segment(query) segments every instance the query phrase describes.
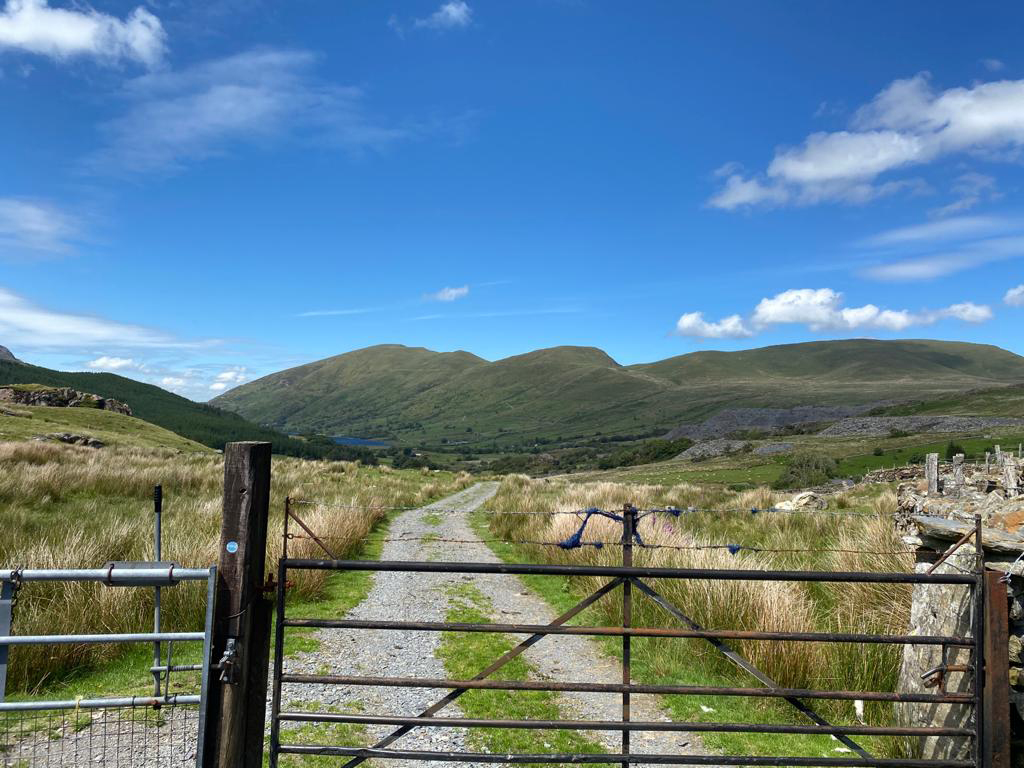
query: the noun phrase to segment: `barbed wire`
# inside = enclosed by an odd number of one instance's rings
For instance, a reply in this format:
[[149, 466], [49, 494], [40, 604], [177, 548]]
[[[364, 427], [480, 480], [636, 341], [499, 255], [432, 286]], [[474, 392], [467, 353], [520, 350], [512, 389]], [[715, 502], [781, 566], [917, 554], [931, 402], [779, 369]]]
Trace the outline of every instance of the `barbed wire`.
[[[754, 516], [764, 514], [816, 514], [846, 517], [877, 517], [885, 513], [838, 509], [825, 509], [806, 507], [793, 508], [777, 507], [703, 507], [690, 506], [681, 508], [675, 507], [637, 509], [638, 521], [652, 515], [663, 514], [679, 517], [684, 514], [748, 514]], [[292, 503], [301, 503], [315, 505], [322, 511], [409, 511], [418, 510], [442, 514], [464, 514], [465, 510], [450, 508], [437, 508], [429, 506], [369, 506], [353, 505], [339, 506], [306, 501], [299, 502], [292, 499]], [[475, 513], [493, 517], [506, 516], [528, 516], [549, 517], [559, 515], [583, 516], [593, 508], [570, 510], [481, 510]], [[621, 517], [621, 510], [598, 510], [603, 516], [614, 515]]]

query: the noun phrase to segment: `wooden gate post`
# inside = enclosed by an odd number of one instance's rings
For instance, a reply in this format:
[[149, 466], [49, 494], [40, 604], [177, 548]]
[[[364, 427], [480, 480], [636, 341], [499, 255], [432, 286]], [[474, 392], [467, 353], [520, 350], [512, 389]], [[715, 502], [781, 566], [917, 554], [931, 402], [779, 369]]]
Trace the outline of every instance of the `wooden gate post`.
[[985, 591], [984, 708], [983, 765], [987, 768], [1010, 768], [1010, 713], [1009, 656], [1008, 644], [1009, 618], [1007, 586], [1000, 571], [988, 571], [985, 575], [986, 580]]
[[262, 764], [270, 633], [270, 604], [263, 595], [271, 471], [271, 443], [242, 442], [225, 445], [223, 511], [219, 558], [217, 594], [213, 634], [213, 661], [219, 660], [219, 680], [210, 685], [208, 742], [204, 747], [204, 765], [222, 768], [259, 768]]

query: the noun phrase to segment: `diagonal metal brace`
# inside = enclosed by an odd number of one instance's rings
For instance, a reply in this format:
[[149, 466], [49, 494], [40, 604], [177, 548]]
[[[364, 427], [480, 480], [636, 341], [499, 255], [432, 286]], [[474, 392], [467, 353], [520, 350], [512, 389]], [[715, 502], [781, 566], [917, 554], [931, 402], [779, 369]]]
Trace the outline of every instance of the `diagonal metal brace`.
[[[726, 643], [717, 638], [704, 638], [714, 647], [739, 667], [769, 688], [781, 688], [777, 683], [761, 671]], [[702, 631], [703, 627], [681, 612], [678, 608], [641, 580], [634, 578], [630, 580], [637, 588], [670, 614], [693, 630]], [[832, 725], [798, 698], [785, 696], [785, 700], [800, 712], [818, 725], [830, 726]], [[839, 734], [834, 737], [864, 758], [872, 758], [868, 752], [847, 736]]]
[[[553, 620], [548, 626], [552, 627], [562, 625], [600, 599], [624, 583], [627, 579], [618, 577], [606, 584], [570, 609]], [[473, 680], [483, 680], [548, 635], [542, 633], [538, 633], [530, 636], [502, 655], [474, 677]], [[470, 689], [464, 688], [456, 688], [445, 696], [419, 714], [417, 717], [428, 718], [454, 701]], [[386, 747], [416, 727], [412, 725], [406, 725], [398, 728], [371, 747], [370, 751]], [[368, 756], [357, 756], [343, 765], [342, 768], [353, 768], [366, 760]]]

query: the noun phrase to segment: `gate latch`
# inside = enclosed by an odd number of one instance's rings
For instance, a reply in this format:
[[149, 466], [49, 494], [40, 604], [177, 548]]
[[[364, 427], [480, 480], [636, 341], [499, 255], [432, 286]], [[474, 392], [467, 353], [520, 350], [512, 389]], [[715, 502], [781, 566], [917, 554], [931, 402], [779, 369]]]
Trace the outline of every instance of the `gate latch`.
[[943, 664], [930, 669], [920, 675], [925, 687], [929, 688], [943, 685], [945, 676], [947, 672], [947, 666]]
[[220, 681], [230, 684], [236, 683], [236, 668], [237, 650], [235, 638], [228, 638], [226, 644], [225, 651], [220, 661], [216, 664], [216, 668], [220, 669]]

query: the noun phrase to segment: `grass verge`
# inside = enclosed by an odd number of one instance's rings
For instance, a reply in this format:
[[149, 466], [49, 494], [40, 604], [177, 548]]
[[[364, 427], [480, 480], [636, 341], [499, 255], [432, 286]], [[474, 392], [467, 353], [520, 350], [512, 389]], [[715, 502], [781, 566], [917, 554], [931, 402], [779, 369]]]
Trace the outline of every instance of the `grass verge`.
[[[607, 750], [601, 743], [588, 739], [581, 731], [481, 728], [470, 731], [469, 740], [473, 748], [492, 753], [602, 753]], [[472, 690], [460, 696], [458, 704], [467, 717], [494, 719], [562, 719], [556, 693], [541, 691]], [[451, 679], [470, 679], [500, 656], [515, 646], [515, 642], [508, 636], [488, 633], [442, 633], [438, 655]], [[450, 589], [448, 593], [450, 600], [446, 620], [450, 622], [490, 623], [493, 609], [488, 598], [470, 584], [462, 584]], [[532, 669], [521, 656], [506, 664], [501, 670], [501, 679], [528, 680]]]

